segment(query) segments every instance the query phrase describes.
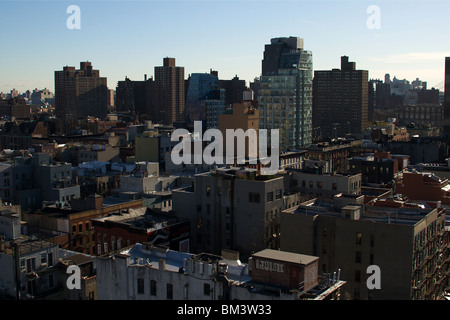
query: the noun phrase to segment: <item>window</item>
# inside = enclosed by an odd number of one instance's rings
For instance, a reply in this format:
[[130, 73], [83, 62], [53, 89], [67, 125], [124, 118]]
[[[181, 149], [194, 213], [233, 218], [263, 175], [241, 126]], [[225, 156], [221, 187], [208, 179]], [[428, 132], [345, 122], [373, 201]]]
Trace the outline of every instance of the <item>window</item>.
[[359, 300], [360, 298], [360, 290], [359, 288], [355, 288], [354, 291], [354, 300]]
[[28, 281], [27, 286], [27, 291], [30, 295], [34, 295], [36, 291], [37, 286], [37, 282], [36, 279], [35, 279]]
[[322, 189], [322, 185], [323, 185], [322, 181], [317, 181], [317, 188]]
[[273, 192], [268, 192], [267, 195], [267, 202], [272, 202], [273, 200]]
[[47, 256], [47, 263], [49, 267], [53, 266], [53, 253], [51, 252], [49, 252]]
[[199, 218], [197, 220], [197, 228], [199, 229], [203, 227], [202, 224], [202, 220], [203, 219]]
[[46, 263], [46, 254], [45, 253], [42, 253], [40, 254], [41, 260], [40, 262], [41, 264]]
[[26, 260], [26, 271], [29, 272], [34, 271], [35, 269], [35, 258], [31, 258]]
[[306, 185], [306, 181], [304, 180], [302, 180], [302, 187], [304, 188]]
[[327, 228], [323, 228], [323, 236], [327, 236]]
[[89, 222], [86, 222], [85, 225], [86, 230], [89, 230]]
[[298, 180], [297, 179], [293, 179], [292, 182], [292, 186], [295, 187], [298, 185]]
[[360, 278], [361, 278], [360, 274], [360, 270], [355, 270], [355, 280], [356, 282], [360, 282]]
[[332, 190], [337, 190], [337, 183], [332, 183]]
[[142, 278], [138, 278], [137, 281], [138, 294], [144, 294], [144, 279]]
[[210, 196], [210, 192], [211, 190], [210, 186], [206, 186], [206, 196], [209, 197]]
[[89, 292], [89, 300], [94, 300], [95, 299], [95, 295], [94, 291], [90, 291], [92, 292]]
[[156, 282], [155, 280], [151, 280], [150, 283], [150, 294], [154, 296], [156, 296], [157, 295], [157, 291]]
[[361, 232], [357, 232], [356, 235], [356, 244], [361, 244], [362, 242], [362, 234]]
[[79, 224], [79, 232], [82, 232], [82, 224]]
[[48, 284], [49, 288], [53, 288], [54, 286], [54, 278], [53, 274], [50, 274], [48, 278]]
[[277, 191], [276, 189], [276, 199], [281, 199], [282, 197], [282, 189], [278, 189]]
[[167, 289], [167, 300], [172, 300], [173, 298], [173, 285], [169, 283], [168, 283], [166, 287]]
[[211, 291], [210, 288], [210, 284], [205, 283], [204, 286], [204, 295], [208, 295], [209, 296]]
[[260, 202], [260, 197], [259, 193], [251, 192], [249, 192], [249, 202], [258, 203]]
[[313, 188], [313, 181], [309, 181], [309, 188]]

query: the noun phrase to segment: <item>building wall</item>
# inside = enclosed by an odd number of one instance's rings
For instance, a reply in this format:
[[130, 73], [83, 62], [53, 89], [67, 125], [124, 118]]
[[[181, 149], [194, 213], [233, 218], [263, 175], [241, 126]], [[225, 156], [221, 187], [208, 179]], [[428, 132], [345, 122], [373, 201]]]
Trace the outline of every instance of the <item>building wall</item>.
[[368, 70], [355, 70], [355, 63], [348, 62], [348, 57], [343, 56], [341, 59], [341, 69], [335, 69], [328, 71], [314, 71], [313, 98], [313, 127], [319, 127], [323, 137], [337, 137], [344, 136], [348, 133], [361, 133], [368, 124]]
[[[438, 215], [438, 210], [433, 210], [416, 224], [392, 223], [380, 223], [374, 222], [369, 219], [359, 220], [344, 219], [339, 216], [320, 214], [316, 215], [294, 214], [284, 211], [281, 216], [280, 227], [282, 235], [281, 250], [319, 256], [319, 272], [329, 273], [341, 268], [341, 279], [348, 282], [343, 291], [343, 299], [372, 299], [401, 300], [417, 299], [413, 289], [413, 279], [420, 275], [430, 275], [430, 279], [436, 279], [436, 270], [420, 264], [428, 259], [430, 264], [437, 263], [432, 252], [426, 258], [415, 247], [415, 239], [422, 231], [430, 234], [433, 227], [437, 233], [429, 238], [428, 246], [441, 236], [444, 230], [437, 232], [436, 225], [441, 226], [445, 215]], [[380, 267], [381, 273], [381, 290], [368, 290], [366, 280], [371, 274], [366, 273], [368, 265], [376, 265]], [[432, 283], [428, 281], [429, 291], [422, 285], [423, 298], [431, 297], [433, 292], [439, 291]], [[394, 210], [391, 217], [394, 222], [395, 216]]]
[[299, 172], [292, 172], [292, 180], [297, 181], [292, 184], [293, 191], [297, 191], [315, 196], [319, 196], [329, 198], [338, 193], [353, 194], [361, 194], [361, 180], [362, 176], [360, 173], [352, 175], [342, 175], [338, 174], [332, 175], [326, 175], [314, 174]]

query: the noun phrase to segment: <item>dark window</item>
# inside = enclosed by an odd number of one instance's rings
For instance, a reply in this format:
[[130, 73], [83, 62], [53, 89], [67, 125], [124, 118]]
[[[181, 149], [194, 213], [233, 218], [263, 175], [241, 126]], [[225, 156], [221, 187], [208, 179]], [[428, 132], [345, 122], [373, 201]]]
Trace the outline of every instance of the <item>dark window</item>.
[[356, 234], [356, 244], [361, 244], [362, 242], [362, 233], [358, 232]]
[[276, 192], [276, 199], [281, 199], [282, 197], [282, 189], [278, 189]]
[[249, 192], [249, 202], [259, 203], [260, 201], [260, 197], [259, 193]]
[[360, 282], [360, 278], [361, 278], [360, 274], [360, 270], [356, 270], [355, 273], [355, 280], [356, 282]]
[[211, 292], [210, 288], [210, 284], [205, 283], [204, 286], [204, 295], [210, 295], [210, 290]]
[[151, 280], [150, 283], [150, 294], [154, 296], [156, 296], [157, 292], [156, 282], [155, 280]]
[[268, 192], [267, 195], [267, 202], [272, 202], [273, 200], [273, 192]]
[[360, 251], [356, 251], [355, 258], [355, 263], [361, 263], [361, 253]]

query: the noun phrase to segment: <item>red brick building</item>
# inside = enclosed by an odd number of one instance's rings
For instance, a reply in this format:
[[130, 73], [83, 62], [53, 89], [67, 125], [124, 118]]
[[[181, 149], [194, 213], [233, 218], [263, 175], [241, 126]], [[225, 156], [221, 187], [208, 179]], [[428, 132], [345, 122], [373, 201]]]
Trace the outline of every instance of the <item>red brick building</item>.
[[130, 210], [128, 212], [99, 218], [91, 220], [95, 231], [94, 237], [96, 249], [95, 253], [99, 255], [111, 252], [138, 243], [151, 243], [155, 245], [163, 245], [168, 247], [172, 250], [184, 252], [189, 252], [190, 223], [187, 221], [181, 221], [176, 218], [169, 212], [162, 212], [144, 207], [138, 209]]

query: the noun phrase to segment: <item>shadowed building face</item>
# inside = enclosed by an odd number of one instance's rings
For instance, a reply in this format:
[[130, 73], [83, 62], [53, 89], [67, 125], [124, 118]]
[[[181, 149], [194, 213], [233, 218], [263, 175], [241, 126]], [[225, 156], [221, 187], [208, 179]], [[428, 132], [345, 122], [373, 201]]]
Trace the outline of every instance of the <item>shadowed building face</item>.
[[445, 76], [444, 97], [444, 133], [445, 135], [450, 136], [450, 57], [446, 57], [445, 60]]

